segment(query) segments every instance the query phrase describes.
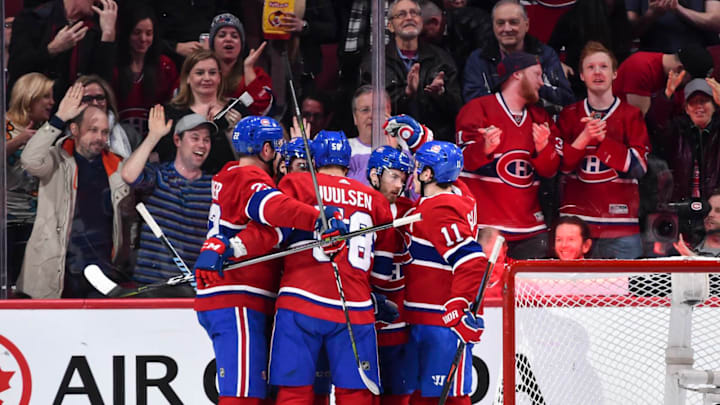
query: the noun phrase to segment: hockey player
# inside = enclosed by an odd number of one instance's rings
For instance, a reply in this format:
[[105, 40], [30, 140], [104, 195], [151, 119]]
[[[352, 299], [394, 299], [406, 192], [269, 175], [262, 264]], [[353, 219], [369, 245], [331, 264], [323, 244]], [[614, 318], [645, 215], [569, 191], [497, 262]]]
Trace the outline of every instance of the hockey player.
[[522, 52], [514, 52], [505, 57], [498, 66], [501, 87], [499, 92], [471, 100], [459, 112], [456, 123], [457, 133], [457, 144], [462, 148], [465, 161], [464, 171], [461, 175], [474, 195], [481, 210], [478, 219], [480, 227], [492, 226], [501, 230], [508, 241], [508, 256], [517, 259], [547, 257], [548, 235], [538, 196], [540, 181], [539, 176], [552, 179], [559, 167], [562, 150], [557, 130], [551, 117], [541, 107], [534, 105], [539, 100], [538, 89], [543, 86], [541, 66], [536, 56]]
[[[229, 163], [213, 177], [212, 192], [213, 203], [210, 209], [208, 239], [204, 244], [195, 266], [198, 291], [194, 306], [200, 322], [212, 340], [216, 357], [220, 405], [259, 404], [266, 395], [268, 355], [266, 329], [268, 315], [272, 315], [279, 279], [279, 269], [270, 262], [258, 264], [223, 274], [222, 267], [225, 260], [235, 260], [245, 254], [245, 247], [235, 235], [249, 223], [256, 222], [266, 225], [292, 227], [312, 231], [319, 225], [317, 208], [286, 196], [277, 190], [271, 177], [277, 153], [278, 144], [283, 135], [279, 125], [273, 118], [252, 116], [239, 121], [233, 133], [233, 144], [237, 152], [242, 155], [238, 161]], [[342, 232], [344, 224], [330, 214], [330, 226], [327, 233]]]
[[422, 197], [408, 214], [421, 213], [424, 221], [410, 225], [412, 262], [404, 267], [406, 281], [404, 311], [405, 320], [411, 324], [410, 338], [407, 349], [407, 368], [414, 373], [413, 382], [416, 388], [411, 403], [423, 405], [437, 403], [456, 351], [459, 339], [468, 344], [453, 382], [447, 403], [469, 405], [472, 375], [471, 344], [478, 342], [484, 328], [483, 318], [472, 316], [470, 305], [475, 298], [487, 261], [480, 245], [476, 242], [477, 226], [477, 212], [474, 198], [453, 193], [452, 183], [457, 179], [463, 166], [463, 155], [458, 147], [448, 142], [434, 141], [423, 145], [415, 155], [416, 166], [415, 189]]
[[282, 160], [280, 166], [282, 175], [295, 172], [303, 172], [308, 171], [308, 163], [304, 147], [304, 143], [302, 138], [292, 138], [291, 140], [284, 143], [281, 147]]
[[581, 77], [587, 88], [588, 98], [564, 108], [558, 120], [558, 126], [564, 141], [564, 156], [561, 169], [566, 176], [560, 215], [576, 215], [589, 224], [593, 241], [592, 258], [604, 258], [633, 259], [641, 256], [643, 251], [638, 218], [639, 200], [638, 180], [645, 175], [647, 168], [646, 157], [650, 150], [650, 144], [642, 111], [613, 95], [612, 84], [616, 76], [617, 62], [611, 52], [600, 43], [592, 41], [585, 46], [580, 57]]
[[[399, 405], [408, 403], [412, 389], [408, 384], [407, 370], [404, 366], [404, 354], [409, 332], [408, 327], [400, 315], [393, 323], [384, 325], [378, 332], [378, 342], [381, 379], [383, 384], [382, 405]], [[372, 152], [368, 161], [367, 176], [369, 183], [388, 200], [394, 218], [402, 217], [413, 206], [413, 202], [402, 195], [409, 175], [412, 169], [410, 158], [399, 150], [389, 146], [382, 146]], [[401, 266], [409, 261], [408, 253], [402, 238], [398, 238], [393, 253], [393, 267], [377, 267], [371, 272], [374, 288], [385, 296], [400, 308], [403, 304], [404, 288], [404, 278]], [[384, 270], [390, 270], [390, 273], [380, 273]], [[414, 130], [412, 134], [420, 134]]]

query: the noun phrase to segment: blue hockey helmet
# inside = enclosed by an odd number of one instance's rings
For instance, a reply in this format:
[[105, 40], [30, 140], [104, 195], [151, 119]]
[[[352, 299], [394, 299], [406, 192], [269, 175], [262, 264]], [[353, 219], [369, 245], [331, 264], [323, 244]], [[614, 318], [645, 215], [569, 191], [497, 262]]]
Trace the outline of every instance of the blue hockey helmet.
[[305, 151], [303, 139], [298, 137], [290, 139], [292, 140], [284, 143], [281, 149], [281, 153], [284, 160], [286, 166], [289, 167], [291, 163], [294, 158], [307, 159]]
[[372, 152], [369, 158], [366, 173], [366, 177], [370, 180], [371, 171], [374, 167], [378, 176], [382, 176], [383, 170], [386, 169], [396, 169], [408, 174], [412, 171], [412, 165], [409, 156], [399, 150], [389, 146], [381, 146]]
[[237, 153], [244, 155], [252, 155], [260, 153], [265, 142], [271, 142], [274, 148], [277, 150], [283, 137], [283, 132], [282, 128], [276, 120], [270, 117], [264, 116], [249, 116], [240, 120], [236, 125], [233, 131], [232, 138], [233, 146]]
[[342, 167], [349, 168], [351, 153], [351, 148], [347, 139], [343, 131], [331, 131], [321, 130], [314, 139], [311, 145], [311, 151], [316, 167], [322, 167], [330, 165], [337, 165]]
[[430, 167], [433, 171], [434, 179], [437, 183], [447, 183], [455, 181], [458, 177], [463, 167], [463, 157], [462, 152], [459, 147], [454, 144], [443, 141], [433, 141], [423, 144], [415, 154], [415, 159], [418, 163], [417, 172], [418, 176], [426, 167]]

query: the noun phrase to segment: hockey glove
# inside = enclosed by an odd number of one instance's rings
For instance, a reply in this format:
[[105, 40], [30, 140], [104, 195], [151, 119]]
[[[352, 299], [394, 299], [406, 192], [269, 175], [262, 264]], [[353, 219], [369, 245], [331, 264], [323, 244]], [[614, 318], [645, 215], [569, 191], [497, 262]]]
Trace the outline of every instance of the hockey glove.
[[371, 296], [374, 308], [374, 313], [376, 322], [389, 324], [395, 321], [399, 315], [398, 305], [388, 299], [385, 295], [378, 293], [372, 292]]
[[206, 240], [202, 247], [195, 265], [195, 273], [197, 281], [202, 285], [208, 285], [220, 281], [223, 277], [223, 264], [230, 256], [240, 257], [246, 255], [247, 251], [244, 245], [240, 239], [235, 237], [229, 239], [222, 235], [216, 235]]
[[429, 129], [419, 123], [409, 115], [401, 114], [402, 115], [393, 116], [388, 119], [383, 126], [386, 135], [400, 138], [406, 143], [409, 149], [413, 150], [419, 147], [422, 140], [428, 135], [426, 141], [431, 141], [433, 138]]
[[[328, 224], [328, 228], [325, 232], [321, 234], [321, 239], [325, 239], [346, 234], [348, 230], [347, 226], [343, 220], [343, 215], [339, 208], [332, 206], [325, 206], [324, 211]], [[337, 254], [345, 247], [347, 241], [343, 240], [324, 246], [323, 249], [326, 255], [330, 257], [333, 257]], [[322, 232], [322, 221], [319, 217], [315, 225], [316, 231]]]
[[475, 316], [469, 311], [467, 301], [462, 298], [454, 298], [445, 303], [445, 312], [441, 318], [445, 326], [450, 328], [465, 343], [478, 343], [484, 330], [484, 320], [479, 316]]

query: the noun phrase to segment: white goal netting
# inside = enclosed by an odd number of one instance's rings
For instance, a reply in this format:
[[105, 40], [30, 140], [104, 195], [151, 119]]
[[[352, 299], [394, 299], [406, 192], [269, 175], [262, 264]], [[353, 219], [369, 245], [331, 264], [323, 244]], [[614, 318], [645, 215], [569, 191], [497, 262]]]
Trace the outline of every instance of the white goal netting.
[[[595, 263], [589, 268], [578, 267], [574, 269], [563, 267], [554, 272], [551, 265], [539, 266], [537, 273], [531, 264], [514, 274], [514, 300], [505, 309], [514, 308], [514, 316], [506, 311], [504, 353], [504, 380], [508, 382], [514, 362], [515, 392], [509, 389], [504, 400], [499, 392], [497, 403], [542, 405], [639, 404], [664, 404], [666, 369], [665, 359], [669, 333], [671, 293], [670, 273], [675, 271], [702, 272], [720, 271], [717, 263], [659, 268], [642, 265], [636, 270], [630, 261], [622, 265], [607, 261], [605, 265]], [[695, 370], [720, 370], [720, 275], [710, 274], [710, 297], [691, 311], [691, 336]], [[703, 404], [703, 395], [688, 390], [686, 404]], [[514, 333], [514, 351], [511, 344]]]

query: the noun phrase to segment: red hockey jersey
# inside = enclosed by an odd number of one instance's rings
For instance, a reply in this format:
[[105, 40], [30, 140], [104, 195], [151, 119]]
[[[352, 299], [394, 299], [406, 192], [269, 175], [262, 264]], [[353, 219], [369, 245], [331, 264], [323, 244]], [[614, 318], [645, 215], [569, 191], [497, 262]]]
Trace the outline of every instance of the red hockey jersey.
[[[276, 307], [290, 310], [313, 317], [339, 323], [345, 322], [332, 265], [321, 248], [315, 248], [284, 257], [283, 271]], [[349, 239], [346, 248], [335, 257], [334, 261], [338, 267], [351, 322], [360, 324], [375, 323], [371, 296], [370, 270], [374, 269], [381, 274], [389, 274], [396, 240], [394, 229], [376, 233], [370, 233]], [[324, 205], [340, 208], [350, 231], [390, 222], [392, 218], [388, 201], [382, 194], [350, 178], [316, 173]], [[251, 255], [266, 253], [270, 247], [279, 244], [291, 248], [315, 239], [314, 233], [297, 230], [281, 230], [253, 225], [245, 230], [240, 237]], [[316, 198], [310, 173], [289, 173], [280, 181], [279, 188], [285, 194], [308, 204], [316, 204]], [[388, 269], [379, 270], [379, 265]]]
[[[480, 208], [478, 222], [480, 227], [491, 226], [500, 229], [509, 241], [525, 239], [547, 230], [538, 200], [539, 176], [550, 178], [556, 174], [562, 156], [562, 141], [551, 117], [541, 107], [533, 106], [524, 109], [518, 124], [499, 93], [470, 100], [460, 111], [456, 120], [457, 144], [463, 149], [464, 169], [460, 175], [472, 192]], [[501, 143], [491, 156], [484, 153], [484, 141], [478, 130], [492, 125], [503, 131]], [[532, 132], [532, 123], [547, 123], [551, 130], [551, 136], [546, 147], [540, 152], [535, 150]]]
[[409, 226], [411, 238], [410, 250], [413, 261], [403, 268], [406, 281], [404, 311], [406, 321], [413, 324], [444, 325], [441, 317], [444, 311], [444, 305], [448, 300], [459, 297], [467, 301], [468, 305], [475, 299], [487, 260], [480, 245], [476, 242], [477, 232], [477, 212], [475, 202], [472, 198], [455, 194], [451, 192], [445, 192], [429, 197], [421, 198], [415, 209], [409, 211], [408, 215], [421, 213], [424, 219]]
[[611, 238], [631, 235], [639, 233], [638, 213], [639, 205], [638, 179], [645, 175], [647, 168], [647, 156], [650, 151], [650, 144], [643, 116], [639, 109], [616, 97], [615, 101], [604, 117], [607, 127], [605, 140], [599, 144], [588, 145], [583, 151], [570, 146], [586, 126], [580, 120], [593, 114], [586, 99], [566, 107], [559, 116], [558, 125], [564, 141], [564, 156], [561, 168], [565, 178], [560, 210], [560, 215], [577, 215], [590, 225], [592, 238]]
[[[246, 227], [249, 222], [253, 221], [266, 225], [292, 227], [308, 230], [313, 229], [319, 211], [312, 206], [302, 203], [285, 195], [275, 188], [274, 182], [266, 172], [255, 166], [241, 166], [236, 162], [230, 162], [212, 179], [212, 203], [209, 214], [209, 228], [208, 237], [221, 234], [229, 238], [234, 236]], [[206, 288], [198, 287], [194, 308], [199, 311], [235, 306], [243, 306], [272, 315], [279, 279], [279, 267], [268, 262], [225, 272], [223, 280]]]

